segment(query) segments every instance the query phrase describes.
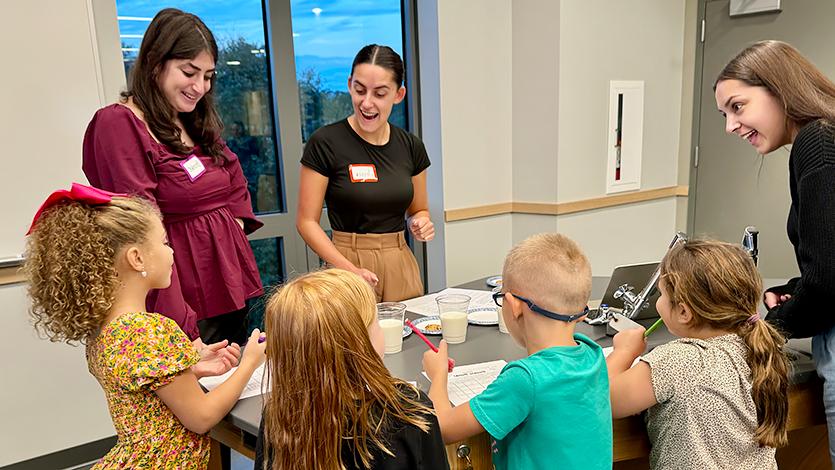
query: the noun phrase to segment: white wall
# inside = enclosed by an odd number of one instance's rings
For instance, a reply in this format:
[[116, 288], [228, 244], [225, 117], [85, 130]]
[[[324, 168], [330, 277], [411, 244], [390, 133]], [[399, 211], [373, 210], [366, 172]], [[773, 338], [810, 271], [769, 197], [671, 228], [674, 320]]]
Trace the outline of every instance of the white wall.
[[[4, 2], [0, 19], [0, 50], [5, 66], [0, 89], [0, 126], [4, 148], [4, 179], [0, 188], [3, 222], [0, 226], [0, 258], [18, 253], [23, 249], [23, 236], [36, 209], [50, 191], [58, 187], [67, 187], [70, 181], [85, 181], [80, 167], [82, 134], [94, 111], [106, 103], [107, 87], [112, 91], [115, 85], [106, 86], [101, 79], [101, 62], [96, 46], [93, 14], [107, 10], [108, 2], [98, 2], [94, 13], [93, 0], [49, 0], [36, 2]], [[0, 286], [0, 329], [3, 333], [0, 354], [4, 361], [0, 394], [0, 422], [5, 426], [0, 441], [0, 467], [114, 435], [103, 392], [87, 370], [83, 348], [51, 343], [36, 336], [27, 313], [29, 305], [23, 285]], [[113, 22], [115, 27], [115, 9], [112, 5]]]
[[0, 345], [0, 355], [4, 362], [0, 392], [0, 421], [4, 425], [0, 438], [0, 467], [39, 456], [101, 439], [115, 434], [102, 389], [87, 369], [84, 346], [75, 347], [39, 338], [32, 327], [27, 313], [29, 301], [22, 285], [0, 286], [0, 305], [3, 313], [0, 317], [0, 328], [4, 338]]

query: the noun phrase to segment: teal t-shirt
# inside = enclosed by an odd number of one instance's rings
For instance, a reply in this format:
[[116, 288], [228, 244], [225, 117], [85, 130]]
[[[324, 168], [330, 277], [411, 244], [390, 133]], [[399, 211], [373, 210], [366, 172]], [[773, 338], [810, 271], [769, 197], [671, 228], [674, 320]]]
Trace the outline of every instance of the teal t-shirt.
[[549, 468], [594, 470], [612, 468], [612, 420], [607, 369], [601, 347], [584, 335], [575, 333], [576, 346], [554, 347], [540, 351], [526, 358], [507, 364], [493, 383], [470, 401], [470, 407], [477, 420], [495, 440], [493, 444], [493, 462], [496, 470], [544, 469]]

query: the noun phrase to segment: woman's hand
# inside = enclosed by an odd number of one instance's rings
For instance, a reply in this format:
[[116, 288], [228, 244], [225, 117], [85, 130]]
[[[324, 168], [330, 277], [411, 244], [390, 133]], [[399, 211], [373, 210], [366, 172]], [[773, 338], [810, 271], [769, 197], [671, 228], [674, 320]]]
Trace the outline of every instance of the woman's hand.
[[192, 367], [192, 370], [198, 378], [202, 377], [222, 375], [227, 372], [233, 367], [237, 366], [241, 355], [241, 351], [240, 346], [235, 343], [230, 344], [225, 340], [205, 346], [199, 338], [194, 343], [197, 348], [200, 355], [200, 361]]
[[429, 217], [423, 216], [419, 216], [417, 217], [412, 217], [409, 222], [409, 229], [417, 241], [428, 242], [434, 238], [434, 225]]
[[378, 276], [370, 270], [362, 268], [357, 268], [353, 272], [363, 278], [367, 283], [373, 287], [376, 287], [379, 281]]
[[782, 304], [789, 300], [792, 296], [789, 294], [785, 294], [779, 295], [773, 292], [765, 292], [764, 297], [764, 303], [768, 309], [771, 309]]

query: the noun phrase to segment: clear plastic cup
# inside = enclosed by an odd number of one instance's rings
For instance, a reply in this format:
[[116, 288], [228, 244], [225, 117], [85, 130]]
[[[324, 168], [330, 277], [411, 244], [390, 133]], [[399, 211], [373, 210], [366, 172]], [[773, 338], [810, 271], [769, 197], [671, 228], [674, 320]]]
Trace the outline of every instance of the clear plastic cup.
[[377, 303], [377, 310], [378, 322], [383, 332], [385, 347], [385, 354], [392, 354], [400, 352], [402, 348], [404, 320], [406, 305], [402, 303], [390, 302]]
[[466, 339], [468, 324], [467, 314], [471, 297], [461, 294], [449, 294], [437, 297], [436, 301], [438, 306], [439, 314], [442, 330], [442, 337], [448, 344], [456, 344], [463, 343]]
[[[502, 312], [502, 307], [496, 306], [497, 310], [498, 320], [498, 327], [500, 332], [507, 334], [509, 333], [505, 324]], [[495, 293], [501, 292], [502, 287], [498, 286], [493, 289], [492, 292]]]

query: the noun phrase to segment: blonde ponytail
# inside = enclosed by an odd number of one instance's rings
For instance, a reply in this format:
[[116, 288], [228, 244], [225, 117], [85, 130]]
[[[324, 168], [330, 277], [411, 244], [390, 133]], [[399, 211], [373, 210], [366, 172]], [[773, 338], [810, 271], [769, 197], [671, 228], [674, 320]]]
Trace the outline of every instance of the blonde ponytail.
[[785, 339], [773, 326], [762, 320], [757, 320], [742, 327], [740, 333], [748, 348], [747, 361], [752, 373], [752, 397], [757, 410], [758, 426], [755, 432], [755, 437], [760, 446], [779, 447], [787, 445], [788, 394], [790, 365], [789, 360], [783, 350]]

